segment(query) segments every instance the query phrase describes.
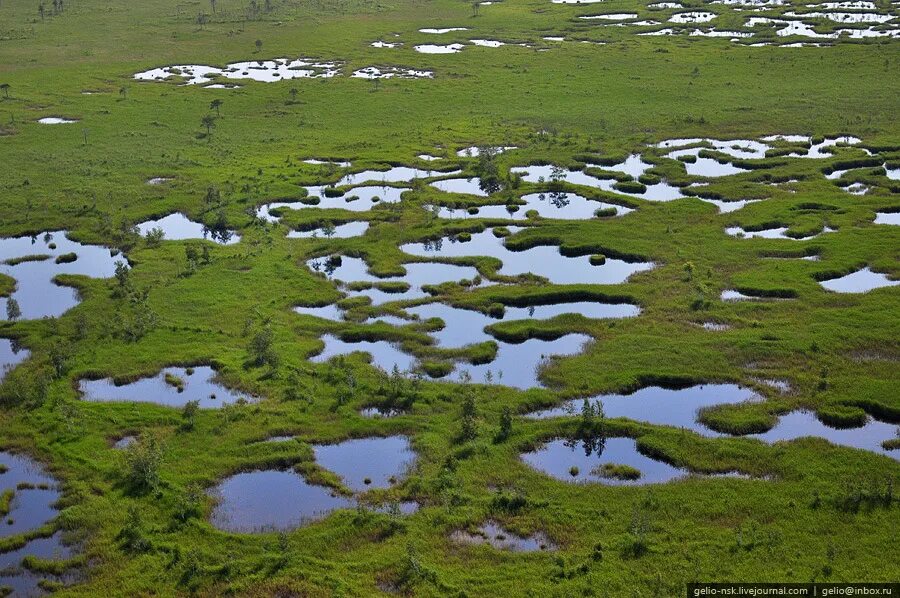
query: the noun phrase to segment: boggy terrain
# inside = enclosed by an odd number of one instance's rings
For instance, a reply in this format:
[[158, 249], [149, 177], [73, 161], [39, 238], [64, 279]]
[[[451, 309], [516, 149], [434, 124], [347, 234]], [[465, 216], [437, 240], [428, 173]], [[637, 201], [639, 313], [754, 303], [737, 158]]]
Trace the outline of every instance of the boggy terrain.
[[0, 4], [0, 517], [0, 595], [423, 595], [681, 595], [688, 580], [895, 581], [900, 443], [900, 167], [898, 6], [888, 2], [669, 2], [533, 0], [407, 2], [217, 0], [179, 7], [156, 0], [116, 5], [80, 0], [40, 4], [11, 0]]

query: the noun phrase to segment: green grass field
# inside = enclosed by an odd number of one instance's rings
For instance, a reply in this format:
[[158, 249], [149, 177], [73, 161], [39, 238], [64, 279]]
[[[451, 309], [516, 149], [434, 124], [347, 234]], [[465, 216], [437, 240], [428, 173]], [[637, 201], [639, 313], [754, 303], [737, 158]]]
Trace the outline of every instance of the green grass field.
[[[32, 455], [61, 482], [58, 517], [26, 536], [0, 532], [0, 554], [61, 529], [77, 550], [73, 559], [25, 563], [35, 574], [69, 574], [42, 587], [63, 596], [238, 595], [263, 596], [681, 596], [688, 581], [895, 582], [900, 576], [897, 430], [884, 455], [808, 438], [770, 444], [740, 434], [768, 430], [784, 415], [802, 408], [845, 428], [870, 419], [900, 427], [900, 290], [896, 287], [851, 294], [829, 292], [818, 283], [867, 267], [900, 280], [900, 227], [873, 223], [877, 212], [900, 212], [900, 131], [900, 38], [805, 38], [776, 35], [774, 27], [746, 28], [746, 18], [808, 11], [801, 2], [752, 10], [688, 0], [683, 9], [713, 11], [716, 19], [669, 37], [637, 35], [664, 27], [674, 12], [631, 0], [575, 5], [519, 0], [479, 6], [459, 0], [294, 0], [190, 2], [66, 0], [61, 11], [27, 0], [3, 0], [0, 9], [0, 137], [0, 236], [7, 238], [66, 230], [72, 239], [121, 251], [132, 266], [126, 280], [63, 275], [57, 282], [77, 288], [81, 302], [58, 318], [0, 320], [0, 338], [14, 339], [31, 354], [0, 383], [0, 450]], [[401, 314], [403, 305], [344, 299], [349, 320], [337, 322], [295, 314], [293, 306], [331, 304], [343, 297], [334, 284], [305, 266], [310, 259], [339, 254], [363, 258], [376, 276], [403, 276], [403, 263], [429, 260], [402, 253], [400, 245], [521, 223], [436, 218], [426, 207], [504, 204], [552, 187], [632, 209], [626, 216], [571, 220], [532, 218], [505, 242], [512, 250], [551, 245], [572, 256], [600, 255], [656, 264], [622, 283], [557, 285], [503, 277], [490, 257], [443, 258], [501, 284], [431, 288], [443, 303], [485, 312], [505, 306], [596, 300], [639, 305], [638, 317], [610, 321], [566, 315], [548, 320], [497, 321], [493, 337], [516, 342], [581, 333], [593, 338], [582, 353], [543, 366], [540, 387], [527, 390], [427, 375], [449, 370], [454, 360], [490, 360], [494, 346], [435, 347], [426, 322], [403, 328], [364, 322], [370, 315]], [[281, 533], [230, 534], [211, 525], [215, 484], [235, 472], [290, 467], [347, 495], [337, 476], [314, 463], [311, 444], [394, 434], [408, 435], [418, 458], [408, 476], [373, 498], [420, 503], [417, 513], [397, 517], [360, 506]], [[757, 139], [774, 133], [861, 139], [814, 160], [787, 156], [804, 143], [778, 143], [762, 158], [730, 161], [749, 170], [692, 189], [705, 199], [760, 200], [727, 214], [695, 196], [662, 203], [570, 183], [530, 182], [510, 174], [510, 168], [550, 163], [594, 173], [637, 152], [653, 166], [641, 184], [698, 182], [654, 144], [673, 138]], [[517, 146], [493, 159], [502, 189], [490, 197], [451, 195], [415, 180], [401, 200], [367, 210], [285, 209], [274, 224], [253, 217], [259, 205], [302, 200], [305, 186], [332, 183], [348, 172], [402, 165], [481, 176], [485, 162], [455, 154], [468, 146]], [[734, 383], [754, 389], [764, 401], [711, 408], [699, 417], [723, 437], [621, 418], [533, 420], [522, 415], [570, 399], [664, 384]], [[586, 435], [636, 438], [640, 452], [699, 474], [671, 482], [630, 486], [562, 482], [528, 467], [519, 456], [551, 439]], [[77, 390], [84, 377], [132, 381], [174, 366], [214, 365], [222, 381], [254, 400], [194, 414], [154, 404], [85, 402]], [[134, 79], [134, 73], [171, 65], [212, 65], [285, 57], [340, 62], [340, 76], [267, 83], [235, 78], [238, 90]], [[425, 364], [425, 375], [401, 379], [375, 369], [362, 354], [314, 364], [325, 333], [349, 340], [393, 340]], [[237, 231], [240, 243], [147, 239], [132, 230], [136, 224], [175, 212]], [[543, 533], [557, 549], [524, 553], [453, 542], [451, 534], [491, 519], [517, 534]], [[368, 220], [367, 234], [349, 238], [289, 239], [288, 230]], [[369, 65], [432, 71], [431, 78], [366, 80], [349, 75]], [[153, 437], [161, 446], [150, 484], [135, 483], [133, 462]], [[659, 26], [621, 27], [578, 16], [630, 12]], [[729, 237], [732, 225], [750, 231], [780, 227], [801, 240]], [[363, 418], [358, 410], [373, 405], [403, 407], [398, 418]], [[688, 35], [697, 28], [756, 33], [736, 40]], [[422, 54], [414, 45], [465, 43], [457, 54]], [[12, 266], [0, 273], [0, 297], [15, 296]], [[810, 21], [821, 36], [850, 26], [819, 18]], [[763, 300], [724, 302], [719, 294], [731, 288]], [[879, 0], [869, 12], [900, 17], [898, 5]], [[304, 163], [311, 158], [351, 161], [350, 169]], [[124, 452], [111, 445], [128, 434], [143, 438]], [[837, 182], [866, 184], [864, 195], [850, 194]], [[44, 116], [78, 120], [73, 124], [41, 125]], [[477, 47], [471, 39], [502, 40], [502, 47]], [[287, 443], [258, 443], [278, 434], [298, 437]], [[764, 384], [767, 379], [789, 381], [787, 393]], [[396, 48], [371, 47], [378, 40], [403, 42]], [[418, 30], [465, 26], [443, 35]], [[780, 47], [798, 41], [827, 47]], [[15, 496], [0, 495], [3, 514]], [[625, 465], [610, 476], [633, 475]], [[444, 157], [430, 164], [419, 153]]]

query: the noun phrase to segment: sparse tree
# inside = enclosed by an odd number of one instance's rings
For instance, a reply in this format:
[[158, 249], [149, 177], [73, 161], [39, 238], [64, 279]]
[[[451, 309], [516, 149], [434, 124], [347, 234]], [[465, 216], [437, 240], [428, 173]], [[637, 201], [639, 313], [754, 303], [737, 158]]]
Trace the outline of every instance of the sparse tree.
[[212, 110], [212, 109], [216, 110], [217, 117], [220, 116], [220, 109], [223, 104], [223, 100], [219, 99], [215, 99], [210, 102], [209, 108]]
[[8, 298], [6, 306], [7, 320], [11, 321], [15, 321], [19, 319], [22, 315], [22, 313], [19, 304], [15, 298]]
[[44, 21], [46, 11], [45, 6], [43, 2], [42, 1], [39, 5], [39, 9], [38, 9], [42, 22]]
[[119, 94], [122, 99], [127, 99], [127, 88], [126, 86], [122, 86], [121, 88], [120, 86]]
[[292, 102], [295, 102], [298, 94], [298, 90], [293, 87], [289, 90], [289, 94]]
[[497, 434], [495, 438], [495, 442], [504, 442], [509, 438], [512, 432], [513, 419], [511, 407], [505, 406], [501, 414], [500, 426]]
[[473, 16], [478, 16], [479, 12], [480, 4], [480, 2], [476, 0], [472, 4]]
[[10, 87], [11, 87], [9, 83], [3, 83], [1, 84], [0, 85], [0, 89], [2, 89], [4, 96], [5, 99], [9, 99], [9, 93]]
[[208, 142], [211, 138], [211, 131], [216, 125], [215, 120], [217, 119], [211, 115], [206, 115], [201, 119], [201, 123], [206, 129], [206, 134]]
[[216, 9], [216, 4], [217, 4], [216, 0], [210, 0], [210, 3], [211, 9], [214, 14], [217, 12]]
[[258, 39], [255, 42], [256, 51], [258, 54], [261, 50], [263, 44], [262, 40]]

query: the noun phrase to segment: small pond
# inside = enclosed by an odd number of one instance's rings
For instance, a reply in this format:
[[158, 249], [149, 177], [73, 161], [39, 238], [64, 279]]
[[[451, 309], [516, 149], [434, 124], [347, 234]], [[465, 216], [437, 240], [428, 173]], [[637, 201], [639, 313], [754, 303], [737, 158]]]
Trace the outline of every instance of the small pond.
[[156, 376], [138, 379], [134, 382], [118, 385], [110, 378], [97, 380], [80, 380], [79, 388], [85, 400], [93, 402], [137, 402], [154, 403], [170, 407], [182, 407], [190, 401], [198, 401], [201, 408], [219, 408], [224, 405], [234, 403], [245, 396], [224, 386], [216, 380], [217, 375], [214, 369], [208, 366], [199, 366], [192, 368], [172, 367], [164, 369]]

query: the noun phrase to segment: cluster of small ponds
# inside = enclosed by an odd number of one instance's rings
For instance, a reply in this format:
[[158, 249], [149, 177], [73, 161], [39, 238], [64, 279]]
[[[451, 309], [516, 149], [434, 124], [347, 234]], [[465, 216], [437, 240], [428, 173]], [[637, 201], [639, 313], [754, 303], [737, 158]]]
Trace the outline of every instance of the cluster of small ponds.
[[60, 583], [68, 583], [74, 580], [76, 573], [72, 571], [57, 575], [32, 571], [23, 566], [23, 560], [29, 557], [52, 561], [67, 560], [75, 556], [75, 548], [63, 542], [62, 532], [53, 530], [52, 523], [58, 513], [54, 506], [60, 497], [57, 481], [51, 476], [35, 461], [23, 455], [0, 451], [0, 496], [11, 494], [8, 512], [1, 512], [0, 540], [27, 534], [32, 538], [17, 548], [0, 554], [0, 588], [6, 587], [11, 589], [14, 596], [28, 596], [40, 593], [40, 583], [45, 580]]

